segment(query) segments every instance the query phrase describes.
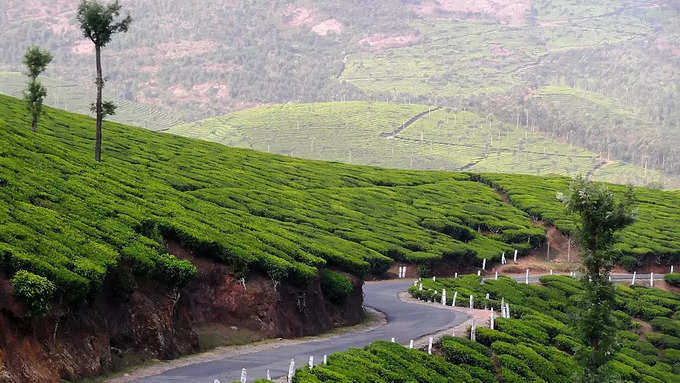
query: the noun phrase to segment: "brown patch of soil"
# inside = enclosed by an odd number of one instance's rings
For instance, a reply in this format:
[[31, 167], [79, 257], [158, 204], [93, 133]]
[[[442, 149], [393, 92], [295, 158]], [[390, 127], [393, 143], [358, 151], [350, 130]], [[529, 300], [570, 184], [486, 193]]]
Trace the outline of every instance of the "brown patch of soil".
[[303, 287], [282, 283], [275, 288], [270, 279], [256, 275], [249, 276], [244, 285], [226, 266], [195, 255], [170, 242], [170, 252], [192, 261], [198, 268], [198, 277], [181, 291], [174, 291], [157, 282], [136, 280], [134, 291], [124, 294], [115, 282], [109, 280], [102, 292], [91, 302], [78, 309], [69, 309], [58, 306], [47, 317], [30, 320], [24, 319], [24, 308], [15, 302], [7, 275], [0, 273], [0, 379], [3, 383], [26, 382], [58, 382], [62, 379], [74, 380], [98, 375], [113, 367], [124, 367], [119, 361], [132, 360], [137, 363], [152, 359], [171, 359], [182, 355], [199, 351], [201, 341], [207, 345], [276, 337], [296, 337], [321, 333], [338, 326], [353, 325], [362, 320], [362, 281], [350, 275], [355, 288], [352, 296], [341, 306], [332, 305], [324, 298], [318, 279]]
[[454, 13], [469, 17], [475, 17], [479, 15], [489, 16], [503, 23], [515, 26], [526, 24], [527, 15], [531, 7], [531, 0], [431, 0], [422, 0], [419, 4], [411, 6], [411, 9], [418, 14], [424, 16], [433, 16], [444, 13]]
[[340, 34], [344, 29], [343, 24], [336, 19], [327, 17], [308, 8], [302, 7], [297, 7], [291, 4], [284, 10], [283, 15], [288, 25], [295, 27], [305, 26], [318, 35], [322, 36], [326, 36], [331, 33]]
[[417, 36], [412, 34], [406, 35], [388, 35], [380, 33], [379, 34], [375, 34], [358, 41], [359, 45], [367, 47], [372, 50], [377, 51], [392, 48], [409, 46], [416, 43], [421, 39]]

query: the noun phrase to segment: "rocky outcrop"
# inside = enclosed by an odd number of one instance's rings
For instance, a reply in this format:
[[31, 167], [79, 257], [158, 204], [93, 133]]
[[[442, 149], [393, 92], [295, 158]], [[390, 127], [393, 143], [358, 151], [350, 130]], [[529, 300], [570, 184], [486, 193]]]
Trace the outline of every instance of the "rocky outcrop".
[[138, 363], [154, 358], [168, 359], [199, 351], [199, 329], [208, 326], [217, 326], [221, 328], [244, 328], [259, 338], [272, 337], [293, 337], [317, 334], [339, 326], [356, 324], [362, 319], [362, 281], [351, 277], [355, 287], [353, 295], [340, 306], [327, 302], [317, 280], [303, 287], [282, 283], [275, 287], [273, 281], [261, 276], [251, 276], [243, 283], [225, 266], [194, 256], [171, 243], [171, 252], [185, 258], [190, 258], [200, 271], [196, 280], [180, 291], [174, 291], [156, 283], [138, 281], [133, 291], [123, 295], [109, 283], [98, 297], [75, 310], [57, 306], [48, 317], [29, 320], [23, 318], [25, 309], [14, 301], [7, 275], [0, 274], [0, 382], [57, 382], [98, 375], [129, 362]]

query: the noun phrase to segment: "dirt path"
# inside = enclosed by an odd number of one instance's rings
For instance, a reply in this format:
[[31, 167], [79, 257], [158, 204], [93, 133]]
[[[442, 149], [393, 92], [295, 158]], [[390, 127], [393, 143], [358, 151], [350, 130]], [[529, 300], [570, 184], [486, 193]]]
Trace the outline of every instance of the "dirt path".
[[427, 115], [435, 112], [443, 108], [441, 107], [436, 107], [436, 108], [425, 111], [415, 116], [410, 119], [400, 127], [390, 133], [381, 133], [379, 136], [389, 138], [396, 138], [398, 134], [399, 134], [417, 121]]

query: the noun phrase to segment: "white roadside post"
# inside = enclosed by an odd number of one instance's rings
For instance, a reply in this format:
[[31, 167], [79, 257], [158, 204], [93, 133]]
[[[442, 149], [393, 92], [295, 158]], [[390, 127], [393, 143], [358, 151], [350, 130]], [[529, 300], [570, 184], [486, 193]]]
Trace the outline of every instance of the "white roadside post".
[[611, 282], [612, 282], [612, 278], [611, 273], [608, 277], [608, 281]]
[[455, 307], [456, 305], [456, 301], [458, 293], [456, 290], [454, 293], [452, 304], [452, 307]]
[[553, 275], [553, 271], [554, 270], [550, 269], [550, 275]]
[[414, 345], [414, 341], [411, 339], [409, 343], [409, 349], [413, 349]]
[[517, 256], [518, 252], [515, 248], [514, 252], [514, 256], [513, 261], [515, 263], [517, 263]]
[[495, 319], [494, 310], [492, 306], [490, 314], [490, 329], [493, 330], [494, 330], [494, 323]]
[[653, 287], [654, 285], [654, 274], [652, 271], [650, 274], [650, 287]]
[[247, 381], [247, 371], [244, 367], [241, 372], [240, 382], [242, 383], [246, 383]]
[[327, 365], [327, 356], [325, 353], [323, 356], [323, 364], [326, 365]]
[[479, 270], [478, 269], [477, 274], [478, 277], [481, 276], [481, 270]]
[[529, 269], [526, 269], [525, 280], [525, 284], [529, 285]]
[[428, 354], [431, 355], [432, 353], [433, 337], [429, 337], [428, 350]]
[[505, 265], [506, 264], [505, 251], [504, 253], [503, 251], [502, 256], [501, 262], [502, 260], [502, 265]]
[[271, 381], [271, 376], [270, 371], [268, 368], [266, 371], [266, 379], [270, 381]]
[[569, 264], [570, 260], [571, 244], [571, 238], [569, 238], [568, 243], [568, 259], [567, 261]]
[[634, 271], [632, 279], [631, 285], [635, 285], [636, 277], [636, 271]]
[[433, 282], [436, 282], [436, 276], [433, 276], [432, 278]]
[[292, 383], [292, 381], [295, 371], [295, 362], [294, 358], [292, 358], [289, 366], [288, 377], [288, 383]]
[[487, 262], [486, 258], [483, 259], [482, 270], [484, 270], [485, 272], [486, 268], [486, 260]]
[[391, 343], [395, 343], [395, 339], [393, 336], [391, 339]]
[[496, 270], [495, 275], [495, 280], [498, 280], [498, 273]]
[[454, 279], [457, 279], [458, 277], [458, 272], [455, 272]]
[[470, 330], [470, 339], [472, 342], [476, 342], [476, 328], [475, 323], [473, 318], [472, 323]]
[[309, 358], [308, 366], [310, 370], [313, 369], [314, 365], [314, 358], [315, 357], [311, 356]]
[[473, 295], [470, 295], [469, 302], [469, 308], [472, 309], [474, 308], [474, 300]]
[[670, 267], [670, 273], [674, 273], [674, 267], [672, 264]]
[[442, 305], [446, 305], [446, 291], [444, 288], [442, 291], [442, 296], [441, 301]]

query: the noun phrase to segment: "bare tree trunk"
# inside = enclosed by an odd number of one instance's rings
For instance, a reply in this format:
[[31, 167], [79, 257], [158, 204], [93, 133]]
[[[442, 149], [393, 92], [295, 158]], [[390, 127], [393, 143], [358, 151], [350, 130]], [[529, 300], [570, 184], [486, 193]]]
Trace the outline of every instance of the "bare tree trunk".
[[101, 48], [98, 46], [96, 46], [96, 62], [97, 76], [96, 83], [97, 87], [96, 112], [96, 131], [95, 154], [95, 161], [100, 162], [101, 160], [102, 138], [102, 122], [103, 118], [102, 113], [102, 103], [103, 81], [101, 61]]
[[38, 113], [35, 112], [37, 111], [33, 111], [32, 126], [32, 130], [35, 134], [37, 132], [38, 122]]

